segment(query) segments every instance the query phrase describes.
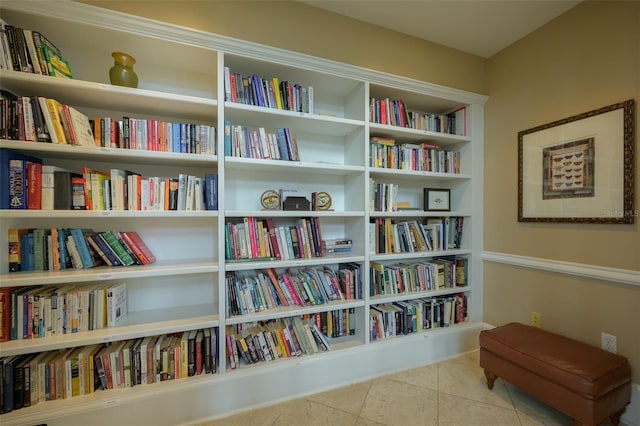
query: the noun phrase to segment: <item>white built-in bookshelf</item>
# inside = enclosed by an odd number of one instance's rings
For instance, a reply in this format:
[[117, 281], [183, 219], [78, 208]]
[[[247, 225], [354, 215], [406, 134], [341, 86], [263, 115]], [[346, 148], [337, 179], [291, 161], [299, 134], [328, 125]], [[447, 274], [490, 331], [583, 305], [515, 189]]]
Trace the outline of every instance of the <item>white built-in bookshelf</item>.
[[[218, 211], [128, 211], [0, 210], [0, 258], [8, 259], [8, 230], [12, 228], [66, 227], [137, 230], [158, 259], [151, 265], [58, 271], [9, 273], [7, 262], [0, 263], [0, 287], [128, 282], [128, 317], [117, 327], [38, 339], [16, 340], [0, 343], [0, 357], [70, 348], [207, 328], [218, 328], [218, 365], [215, 373], [120, 389], [108, 390], [57, 401], [48, 401], [0, 415], [2, 425], [18, 424], [81, 425], [102, 417], [119, 424], [147, 423], [174, 424], [215, 417], [437, 361], [475, 348], [482, 323], [482, 232], [483, 112], [484, 96], [105, 10], [72, 2], [2, 1], [0, 17], [11, 25], [37, 30], [53, 40], [71, 64], [74, 80], [0, 70], [0, 87], [21, 96], [45, 96], [75, 107], [90, 117], [125, 116], [212, 125], [218, 130], [216, 155], [170, 153], [0, 140], [0, 147], [41, 158], [43, 162], [75, 170], [85, 165], [96, 169], [127, 168], [149, 176], [218, 174]], [[241, 315], [231, 315], [226, 275], [247, 276], [272, 268], [278, 275], [307, 268], [338, 270], [345, 264], [359, 265], [361, 293], [353, 298], [306, 306], [284, 306]], [[329, 339], [331, 350], [232, 368], [226, 349], [227, 333], [300, 316], [315, 319], [331, 311], [349, 312], [353, 332]], [[247, 218], [270, 219], [278, 226], [291, 226], [303, 219], [318, 218], [324, 239], [351, 239], [352, 252], [299, 258], [232, 261], [226, 257], [225, 236], [227, 223], [241, 223]], [[371, 263], [388, 267], [426, 262], [445, 257], [465, 259], [467, 271], [466, 286], [373, 294]], [[305, 113], [225, 101], [225, 69], [247, 76], [275, 77], [313, 88], [313, 110]], [[458, 247], [430, 250], [378, 252], [371, 224], [409, 222], [422, 224], [439, 217], [464, 217], [463, 237]], [[466, 319], [383, 338], [372, 335], [376, 308], [464, 297]], [[459, 154], [459, 173], [407, 170], [377, 167], [370, 163], [372, 137], [395, 139], [397, 145], [427, 143]], [[285, 161], [225, 156], [225, 122], [257, 129], [289, 128], [295, 135], [301, 161]], [[464, 106], [466, 131], [459, 135], [375, 123], [370, 120], [370, 99], [400, 99], [413, 111], [446, 114]], [[263, 210], [259, 197], [265, 190], [283, 190], [283, 194], [310, 198], [312, 192], [328, 192], [332, 199], [331, 211], [303, 211]], [[135, 57], [139, 89], [111, 86], [108, 77], [112, 51], [126, 51]], [[376, 212], [369, 192], [370, 181], [398, 185], [398, 200], [410, 208]], [[450, 190], [450, 211], [423, 211], [423, 188]]]

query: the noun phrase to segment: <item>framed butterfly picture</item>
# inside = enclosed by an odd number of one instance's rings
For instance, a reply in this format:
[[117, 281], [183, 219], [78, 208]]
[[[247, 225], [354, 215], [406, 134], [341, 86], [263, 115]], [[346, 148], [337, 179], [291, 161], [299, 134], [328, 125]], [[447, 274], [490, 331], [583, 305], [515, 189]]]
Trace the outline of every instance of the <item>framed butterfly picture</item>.
[[612, 223], [631, 224], [638, 215], [638, 210], [634, 210], [634, 185], [635, 101], [632, 99], [522, 131], [518, 133], [518, 221], [523, 222]]

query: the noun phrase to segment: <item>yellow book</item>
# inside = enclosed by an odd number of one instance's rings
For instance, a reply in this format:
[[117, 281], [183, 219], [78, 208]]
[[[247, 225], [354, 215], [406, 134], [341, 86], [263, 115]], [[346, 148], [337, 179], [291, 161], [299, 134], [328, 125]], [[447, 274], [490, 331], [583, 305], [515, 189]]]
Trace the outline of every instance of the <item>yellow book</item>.
[[184, 378], [188, 377], [189, 373], [188, 368], [189, 349], [188, 345], [189, 339], [189, 332], [184, 332], [181, 337], [180, 342], [180, 377]]
[[276, 107], [281, 110], [283, 109], [281, 92], [280, 91], [279, 84], [279, 80], [277, 77], [273, 77], [275, 78], [272, 78], [272, 84], [273, 88], [274, 96], [276, 100]]
[[[61, 103], [54, 99], [48, 98], [46, 100], [47, 106], [47, 110], [51, 119], [53, 129], [49, 129], [50, 133], [55, 132], [56, 138], [58, 143], [63, 144], [68, 144], [69, 142], [66, 137], [62, 122], [62, 118], [60, 115], [60, 111]], [[43, 115], [45, 112], [43, 110]]]

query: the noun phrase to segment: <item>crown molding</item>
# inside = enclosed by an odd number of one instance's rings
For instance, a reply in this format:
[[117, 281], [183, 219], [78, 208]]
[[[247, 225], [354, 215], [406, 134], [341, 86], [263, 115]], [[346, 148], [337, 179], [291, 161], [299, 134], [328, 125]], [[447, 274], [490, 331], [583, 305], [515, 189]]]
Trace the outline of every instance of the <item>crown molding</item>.
[[179, 43], [267, 61], [289, 65], [293, 64], [299, 68], [331, 74], [356, 80], [360, 80], [435, 97], [452, 100], [462, 103], [483, 105], [489, 97], [479, 94], [382, 72], [326, 59], [220, 35], [141, 17], [68, 0], [47, 1], [41, 0], [3, 0], [2, 7], [9, 10], [50, 17], [143, 36], [169, 40]]

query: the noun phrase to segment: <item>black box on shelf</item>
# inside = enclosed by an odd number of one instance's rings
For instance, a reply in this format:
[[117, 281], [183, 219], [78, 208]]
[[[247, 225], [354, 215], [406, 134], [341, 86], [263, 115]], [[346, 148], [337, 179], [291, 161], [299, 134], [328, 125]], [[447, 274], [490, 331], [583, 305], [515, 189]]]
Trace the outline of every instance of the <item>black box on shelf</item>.
[[303, 197], [298, 197], [290, 196], [285, 199], [283, 205], [283, 210], [292, 211], [310, 211], [310, 201]]

